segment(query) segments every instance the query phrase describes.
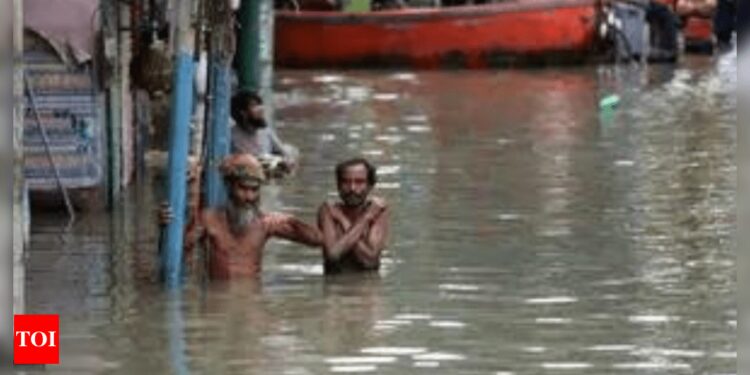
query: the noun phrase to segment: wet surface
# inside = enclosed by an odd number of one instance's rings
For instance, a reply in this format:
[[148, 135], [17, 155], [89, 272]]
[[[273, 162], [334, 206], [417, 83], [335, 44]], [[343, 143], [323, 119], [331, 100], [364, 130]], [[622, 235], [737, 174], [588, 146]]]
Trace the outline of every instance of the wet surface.
[[[382, 168], [379, 190], [393, 206], [393, 234], [380, 276], [323, 278], [319, 251], [275, 240], [267, 247], [262, 280], [204, 284], [194, 279], [180, 292], [165, 292], [154, 281], [156, 234], [152, 186], [133, 187], [123, 209], [110, 216], [92, 213], [81, 218], [71, 233], [60, 233], [58, 219], [41, 213], [35, 217], [27, 282], [27, 312], [61, 314], [61, 366], [48, 366], [47, 373], [166, 373], [309, 374], [336, 373], [424, 374], [736, 374], [736, 278], [732, 240], [736, 191], [736, 55], [690, 58], [678, 67], [622, 68], [611, 67], [527, 71], [395, 73], [391, 72], [279, 72], [277, 86], [280, 135], [300, 147], [303, 157], [297, 178], [264, 190], [264, 205], [312, 220], [319, 204], [333, 193], [333, 163], [361, 152]], [[599, 111], [599, 101], [614, 92], [621, 97], [616, 109]]]

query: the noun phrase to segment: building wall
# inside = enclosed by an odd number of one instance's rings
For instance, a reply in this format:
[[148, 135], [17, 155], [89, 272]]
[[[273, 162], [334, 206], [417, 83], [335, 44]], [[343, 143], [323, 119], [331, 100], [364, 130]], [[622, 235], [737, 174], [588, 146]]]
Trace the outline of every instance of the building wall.
[[51, 150], [53, 163], [57, 167], [64, 185], [69, 188], [92, 188], [99, 187], [103, 181], [102, 135], [103, 117], [100, 106], [100, 97], [90, 64], [85, 64], [75, 67], [66, 65], [44, 39], [32, 32], [26, 31], [25, 36], [24, 60], [28, 81], [34, 94], [34, 102], [43, 128], [47, 136], [48, 144], [45, 144], [43, 134], [38, 125], [36, 116], [29, 96], [25, 98], [24, 134], [23, 143], [25, 156], [24, 173], [31, 191], [56, 190], [57, 186], [53, 165], [47, 154], [47, 146]]

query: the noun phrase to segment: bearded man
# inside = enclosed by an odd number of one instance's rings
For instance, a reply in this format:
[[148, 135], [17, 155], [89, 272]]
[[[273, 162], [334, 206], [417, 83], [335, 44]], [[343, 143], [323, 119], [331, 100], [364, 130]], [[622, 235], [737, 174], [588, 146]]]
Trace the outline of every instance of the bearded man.
[[[273, 237], [281, 238], [313, 247], [319, 247], [322, 243], [320, 232], [314, 227], [307, 224], [291, 215], [277, 212], [264, 212], [260, 209], [261, 187], [265, 180], [264, 168], [257, 159], [249, 154], [233, 154], [224, 159], [220, 167], [229, 195], [228, 204], [224, 207], [203, 210], [188, 228], [185, 238], [185, 258], [189, 259], [194, 247], [200, 244], [206, 253], [208, 275], [212, 279], [228, 279], [238, 277], [256, 277], [261, 271], [263, 250], [268, 240]], [[161, 205], [160, 220], [162, 225], [168, 224], [173, 216], [169, 205]]]
[[379, 269], [381, 254], [386, 245], [389, 232], [389, 214], [387, 205], [383, 199], [370, 195], [377, 182], [377, 170], [367, 159], [357, 158], [341, 162], [336, 168], [336, 178], [340, 201], [336, 202], [326, 202], [319, 208], [318, 223], [323, 239], [324, 266], [326, 274], [332, 274], [348, 272], [374, 271]]

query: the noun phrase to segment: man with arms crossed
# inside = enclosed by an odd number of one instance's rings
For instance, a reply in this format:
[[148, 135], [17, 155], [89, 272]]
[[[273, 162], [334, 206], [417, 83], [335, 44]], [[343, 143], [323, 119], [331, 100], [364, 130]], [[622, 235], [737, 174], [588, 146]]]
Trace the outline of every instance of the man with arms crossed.
[[376, 168], [365, 159], [358, 158], [341, 162], [336, 168], [337, 187], [341, 200], [337, 202], [326, 202], [319, 208], [318, 223], [323, 239], [323, 250], [325, 273], [330, 274], [358, 271], [370, 271], [379, 269], [381, 252], [385, 248], [389, 232], [389, 213], [384, 199], [369, 195], [377, 182]]

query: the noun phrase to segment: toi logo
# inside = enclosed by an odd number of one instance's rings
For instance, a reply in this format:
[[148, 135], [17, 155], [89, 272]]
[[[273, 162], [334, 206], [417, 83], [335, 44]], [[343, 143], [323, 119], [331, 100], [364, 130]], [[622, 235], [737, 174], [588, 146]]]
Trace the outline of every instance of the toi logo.
[[14, 315], [14, 364], [59, 364], [59, 315]]

